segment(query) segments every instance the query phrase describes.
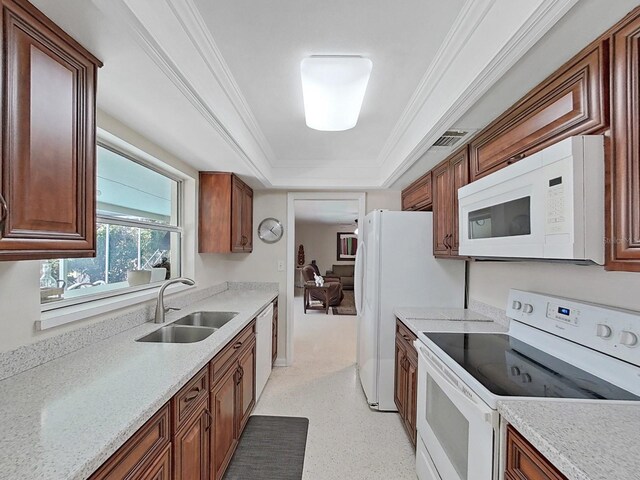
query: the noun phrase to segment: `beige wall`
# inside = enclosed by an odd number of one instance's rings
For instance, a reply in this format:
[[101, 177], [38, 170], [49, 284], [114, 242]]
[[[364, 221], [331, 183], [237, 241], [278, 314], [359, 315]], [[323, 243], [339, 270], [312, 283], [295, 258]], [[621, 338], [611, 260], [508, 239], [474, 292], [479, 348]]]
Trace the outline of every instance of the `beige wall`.
[[469, 293], [470, 298], [502, 309], [506, 307], [509, 288], [514, 288], [561, 296], [640, 311], [640, 273], [616, 272], [606, 272], [603, 267], [531, 262], [470, 262]]
[[333, 264], [353, 265], [355, 261], [337, 261], [337, 232], [353, 232], [355, 227], [347, 227], [343, 226], [317, 223], [312, 223], [296, 222], [295, 229], [295, 234], [296, 238], [294, 247], [297, 261], [297, 251], [300, 244], [304, 245], [305, 257], [305, 264], [308, 264], [315, 259], [320, 269], [322, 275], [324, 275], [326, 270], [330, 270]]

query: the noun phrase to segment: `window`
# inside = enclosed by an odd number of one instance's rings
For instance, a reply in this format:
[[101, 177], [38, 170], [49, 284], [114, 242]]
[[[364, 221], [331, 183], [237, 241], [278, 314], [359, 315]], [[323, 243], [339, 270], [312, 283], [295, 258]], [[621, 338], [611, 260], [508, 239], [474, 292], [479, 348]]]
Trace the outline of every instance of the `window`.
[[65, 300], [65, 304], [87, 301], [89, 297], [101, 297], [144, 288], [169, 278], [178, 278], [181, 273], [181, 246], [182, 232], [179, 215], [180, 181], [106, 146], [99, 145], [97, 152], [97, 189], [96, 258], [60, 259], [42, 261], [40, 282], [41, 304]]

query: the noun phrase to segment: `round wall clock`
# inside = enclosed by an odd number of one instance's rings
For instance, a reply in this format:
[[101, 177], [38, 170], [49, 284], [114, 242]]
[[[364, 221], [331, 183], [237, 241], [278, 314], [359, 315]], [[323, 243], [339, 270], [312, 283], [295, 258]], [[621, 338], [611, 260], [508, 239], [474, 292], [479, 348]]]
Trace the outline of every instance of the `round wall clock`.
[[282, 225], [280, 221], [274, 218], [269, 217], [261, 221], [258, 228], [258, 235], [261, 240], [266, 243], [274, 243], [278, 241], [282, 238], [284, 230]]

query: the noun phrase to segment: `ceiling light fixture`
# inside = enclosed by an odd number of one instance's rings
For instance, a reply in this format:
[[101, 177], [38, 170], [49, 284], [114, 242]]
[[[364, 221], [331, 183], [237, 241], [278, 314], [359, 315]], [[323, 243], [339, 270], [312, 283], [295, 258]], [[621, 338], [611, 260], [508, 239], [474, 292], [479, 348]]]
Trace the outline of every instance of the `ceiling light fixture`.
[[372, 60], [358, 56], [312, 56], [302, 60], [300, 64], [306, 124], [309, 128], [324, 131], [342, 131], [354, 128], [357, 122], [372, 68]]

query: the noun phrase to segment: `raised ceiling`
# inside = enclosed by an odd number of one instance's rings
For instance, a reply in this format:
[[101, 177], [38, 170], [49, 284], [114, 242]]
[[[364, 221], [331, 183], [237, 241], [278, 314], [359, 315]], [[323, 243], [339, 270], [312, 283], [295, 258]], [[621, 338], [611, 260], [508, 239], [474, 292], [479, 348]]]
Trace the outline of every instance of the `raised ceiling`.
[[[377, 0], [323, 1], [281, 0], [277, 2], [186, 0], [33, 0], [34, 4], [106, 63], [99, 77], [98, 105], [101, 109], [197, 169], [236, 171], [254, 187], [297, 189], [381, 188], [390, 186], [510, 68], [578, 0], [531, 0], [523, 3], [510, 0], [404, 0], [400, 2]], [[373, 59], [373, 70], [358, 126], [346, 132], [318, 132], [305, 127], [298, 62], [310, 54], [360, 54]]]
[[318, 223], [330, 225], [348, 225], [355, 228], [355, 221], [358, 217], [359, 204], [357, 200], [295, 200], [294, 206], [296, 223]]

